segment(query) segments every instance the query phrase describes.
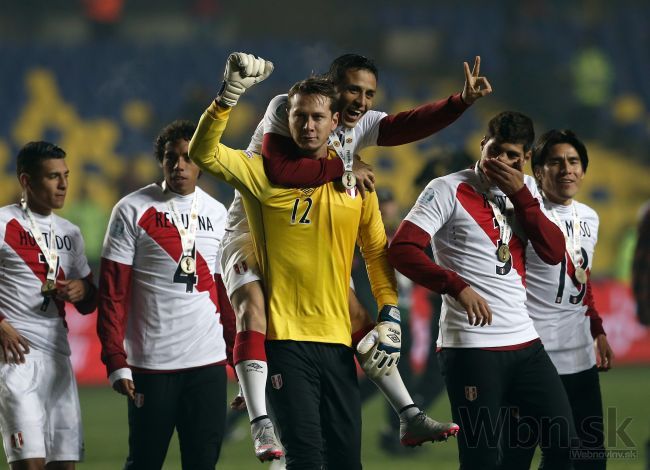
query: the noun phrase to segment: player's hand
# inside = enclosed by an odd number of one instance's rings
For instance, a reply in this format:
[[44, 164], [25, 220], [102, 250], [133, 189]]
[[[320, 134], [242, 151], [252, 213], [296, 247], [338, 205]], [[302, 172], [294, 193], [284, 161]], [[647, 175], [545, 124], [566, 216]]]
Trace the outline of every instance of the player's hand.
[[500, 157], [487, 159], [483, 163], [483, 170], [487, 177], [503, 191], [507, 196], [511, 196], [524, 187], [524, 179], [523, 168], [518, 164], [512, 167], [501, 161]]
[[239, 391], [239, 392], [231, 402], [230, 405], [231, 409], [238, 411], [243, 411], [247, 409], [245, 398], [243, 395], [243, 392], [240, 386]]
[[273, 63], [246, 53], [237, 52], [232, 54], [228, 57], [224, 73], [224, 80], [220, 91], [216, 99], [219, 104], [224, 106], [231, 107], [236, 105], [240, 96], [249, 88], [255, 84], [265, 80], [272, 72], [274, 68]]
[[352, 170], [356, 178], [356, 186], [362, 198], [365, 198], [366, 194], [366, 190], [372, 192], [375, 190], [375, 178], [372, 166], [362, 161], [358, 155], [354, 156]]
[[483, 326], [492, 324], [492, 313], [487, 301], [474, 290], [468, 286], [461, 291], [457, 299], [466, 311], [469, 324], [475, 326]]
[[7, 319], [0, 322], [0, 345], [2, 348], [3, 358], [6, 363], [11, 363], [20, 364], [25, 363], [25, 358], [24, 356], [30, 352], [29, 344], [27, 340], [11, 325]]
[[80, 279], [75, 280], [57, 280], [57, 298], [63, 301], [74, 303], [81, 301], [85, 298], [87, 291], [87, 286], [85, 281]]
[[609, 344], [606, 335], [601, 334], [596, 337], [594, 343], [596, 354], [596, 361], [599, 372], [600, 371], [606, 372], [613, 367], [614, 353]]
[[492, 88], [486, 77], [479, 75], [480, 69], [480, 56], [476, 56], [474, 65], [471, 73], [467, 62], [464, 62], [465, 81], [464, 88], [461, 94], [461, 98], [467, 105], [471, 105], [478, 99], [492, 93]]
[[133, 381], [125, 378], [116, 380], [113, 384], [113, 389], [119, 393], [127, 396], [130, 400], [135, 400], [135, 387]]
[[401, 338], [400, 315], [399, 311], [395, 306], [385, 305], [380, 312], [378, 316], [378, 323], [358, 344], [357, 349], [360, 364], [367, 376], [372, 379], [391, 374], [399, 362], [401, 345]]

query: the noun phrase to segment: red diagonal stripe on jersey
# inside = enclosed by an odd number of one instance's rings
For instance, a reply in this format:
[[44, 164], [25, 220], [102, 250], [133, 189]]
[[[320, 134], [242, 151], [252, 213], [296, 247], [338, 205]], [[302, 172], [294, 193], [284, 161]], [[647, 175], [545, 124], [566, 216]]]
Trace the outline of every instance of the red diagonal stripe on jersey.
[[[6, 225], [5, 241], [24, 262], [34, 274], [41, 284], [45, 282], [47, 273], [47, 264], [39, 259], [42, 254], [35, 240], [33, 246], [29, 240], [33, 240], [32, 234], [22, 226], [18, 220], [13, 219]], [[65, 303], [55, 298], [54, 301], [57, 307], [58, 314], [63, 318], [65, 317]], [[65, 275], [63, 268], [59, 267], [57, 274], [57, 280], [65, 280]], [[24, 240], [21, 244], [21, 238]]]
[[[138, 223], [146, 232], [175, 262], [179, 263], [182, 253], [182, 245], [180, 235], [177, 230], [172, 221], [169, 221], [170, 226], [166, 227], [159, 227], [156, 223], [156, 217], [157, 211], [153, 206], [143, 214]], [[215, 283], [211, 273], [205, 260], [197, 249], [196, 254], [196, 271], [198, 278], [198, 282], [195, 287], [200, 292], [209, 292], [210, 298], [218, 309], [218, 300]], [[172, 236], [169, 236], [170, 232]]]
[[[490, 206], [485, 200], [482, 194], [475, 191], [473, 187], [466, 183], [462, 183], [458, 185], [456, 197], [468, 213], [491, 240], [495, 248], [495, 253], [499, 238], [499, 230], [495, 227], [494, 220], [494, 215]], [[525, 252], [522, 240], [517, 235], [513, 233], [512, 237], [508, 244], [511, 253], [513, 266], [522, 279], [522, 283], [525, 287]], [[497, 262], [495, 254], [495, 263]]]

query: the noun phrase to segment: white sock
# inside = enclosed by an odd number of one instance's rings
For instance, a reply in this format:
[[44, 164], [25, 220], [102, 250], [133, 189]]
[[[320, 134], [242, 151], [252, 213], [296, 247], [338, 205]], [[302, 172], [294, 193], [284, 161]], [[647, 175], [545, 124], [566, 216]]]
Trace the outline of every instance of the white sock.
[[[400, 417], [409, 418], [420, 412], [420, 410], [414, 403], [410, 395], [403, 382], [398, 370], [394, 370], [389, 376], [385, 375], [373, 381], [375, 384], [385, 396], [388, 401], [395, 411]], [[408, 406], [404, 411], [403, 409]]]
[[267, 414], [265, 392], [268, 370], [266, 361], [257, 360], [248, 360], [237, 363], [235, 367], [239, 381], [245, 400], [250, 421]]

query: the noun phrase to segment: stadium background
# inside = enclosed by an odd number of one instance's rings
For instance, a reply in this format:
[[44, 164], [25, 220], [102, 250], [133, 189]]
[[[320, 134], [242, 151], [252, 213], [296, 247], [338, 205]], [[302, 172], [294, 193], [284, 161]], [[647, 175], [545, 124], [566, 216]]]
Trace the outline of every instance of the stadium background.
[[[468, 110], [453, 126], [420, 143], [394, 148], [369, 149], [362, 156], [376, 167], [379, 186], [391, 189], [405, 212], [420, 191], [413, 181], [427, 163], [444, 172], [446, 156], [463, 150], [476, 159], [482, 130], [490, 116], [507, 108], [521, 111], [533, 117], [538, 135], [551, 127], [572, 127], [587, 143], [591, 161], [580, 199], [596, 209], [602, 220], [594, 269], [596, 302], [603, 315], [608, 336], [617, 355], [617, 369], [602, 376], [605, 406], [615, 411], [608, 416], [609, 448], [638, 450], [638, 459], [612, 461], [610, 468], [642, 468], [650, 425], [647, 397], [650, 389], [650, 331], [638, 325], [628, 284], [638, 211], [650, 195], [650, 80], [650, 4], [640, 1], [507, 1], [487, 3], [413, 0], [409, 2], [334, 2], [187, 0], [49, 0], [0, 0], [0, 34], [0, 205], [16, 202], [19, 193], [14, 158], [18, 148], [28, 140], [43, 139], [55, 141], [67, 151], [71, 180], [64, 215], [82, 227], [90, 261], [96, 271], [105, 227], [112, 205], [123, 195], [159, 177], [159, 169], [152, 154], [152, 140], [163, 125], [179, 117], [196, 121], [218, 88], [225, 59], [230, 51], [252, 52], [275, 62], [275, 71], [269, 80], [244, 96], [230, 122], [225, 142], [232, 147], [244, 148], [269, 99], [312, 72], [324, 72], [332, 58], [349, 51], [375, 58], [380, 70], [378, 95], [374, 107], [391, 113], [462, 90], [462, 63], [482, 55], [481, 73], [489, 78], [495, 93]], [[122, 400], [108, 390], [94, 335], [95, 316], [68, 315], [75, 366], [81, 384], [86, 430], [87, 463], [81, 468], [119, 468], [126, 448], [126, 417]], [[392, 468], [395, 462], [377, 446], [377, 432], [385, 420], [378, 397], [364, 409], [364, 459], [367, 468]], [[399, 457], [398, 461], [422, 468], [454, 468], [456, 445], [450, 442]], [[225, 443], [221, 468], [251, 468], [255, 465], [248, 439]], [[200, 183], [227, 206], [233, 191], [206, 178]], [[632, 446], [614, 431], [629, 416]], [[449, 416], [449, 406], [443, 397], [432, 410], [439, 416]], [[176, 446], [171, 446], [168, 468], [178, 468]]]

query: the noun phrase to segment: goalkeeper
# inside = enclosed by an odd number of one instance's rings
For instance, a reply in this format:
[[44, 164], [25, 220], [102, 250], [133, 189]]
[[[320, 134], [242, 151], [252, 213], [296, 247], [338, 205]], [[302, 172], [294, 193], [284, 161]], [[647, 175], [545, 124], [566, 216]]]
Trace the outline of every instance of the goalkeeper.
[[[395, 307], [397, 296], [394, 272], [387, 262], [385, 233], [374, 192], [362, 200], [353, 186], [347, 190], [338, 182], [304, 190], [278, 187], [271, 184], [265, 174], [261, 155], [233, 150], [220, 143], [232, 107], [245, 89], [270, 75], [272, 64], [239, 52], [228, 57], [223, 90], [203, 115], [190, 145], [190, 157], [205, 171], [233, 185], [242, 195], [267, 296], [268, 316], [266, 351], [269, 367], [269, 396], [277, 417], [287, 455], [287, 468], [326, 468], [360, 469], [361, 414], [348, 309], [349, 282], [355, 241], [359, 243], [366, 261], [374, 295], [382, 310], [378, 327], [368, 338], [376, 337], [366, 355], [370, 366], [385, 373], [395, 366], [400, 350], [392, 345], [399, 344], [399, 313]], [[327, 141], [338, 122], [336, 90], [329, 81], [309, 79], [294, 85], [288, 95], [289, 125], [292, 138], [303, 153], [314, 159], [339, 157], [333, 152], [328, 152]]]
[[[465, 86], [462, 92], [440, 101], [422, 106], [414, 110], [391, 115], [371, 110], [377, 84], [377, 68], [371, 60], [355, 54], [344, 54], [332, 63], [328, 76], [339, 92], [338, 108], [342, 116], [338, 127], [330, 137], [330, 144], [337, 144], [341, 155], [350, 148], [352, 153], [372, 145], [396, 145], [414, 141], [429, 135], [454, 122], [471, 103], [490, 92], [488, 81], [479, 75], [478, 57], [473, 71], [465, 64]], [[239, 318], [234, 358], [241, 386], [246, 399], [256, 453], [263, 461], [274, 449], [272, 426], [267, 416], [264, 391], [267, 377], [267, 365], [263, 347], [266, 329], [264, 296], [241, 197], [237, 191], [229, 212], [227, 232], [223, 242], [222, 269], [227, 290]], [[264, 166], [270, 181], [283, 186], [313, 188], [345, 176], [343, 158], [313, 160], [308, 158], [297, 158], [300, 153], [287, 131], [286, 94], [274, 98], [268, 106], [264, 119], [257, 128], [248, 150], [265, 155]], [[453, 423], [437, 423], [424, 415], [414, 404], [397, 371], [389, 375], [382, 374], [394, 366], [395, 361], [375, 362], [383, 365], [382, 370], [372, 367], [373, 354], [366, 354], [359, 359], [367, 373], [382, 391], [400, 417], [400, 437], [403, 445], [416, 445], [426, 441], [442, 439], [457, 429]], [[374, 326], [351, 290], [349, 299], [354, 345]], [[359, 190], [371, 189], [373, 178], [364, 162], [354, 159], [352, 169]], [[373, 347], [372, 341], [363, 341], [360, 346], [364, 352]], [[378, 332], [374, 331], [368, 339], [373, 340]], [[270, 435], [270, 439], [261, 439], [264, 434]], [[481, 84], [488, 85], [480, 90]]]

